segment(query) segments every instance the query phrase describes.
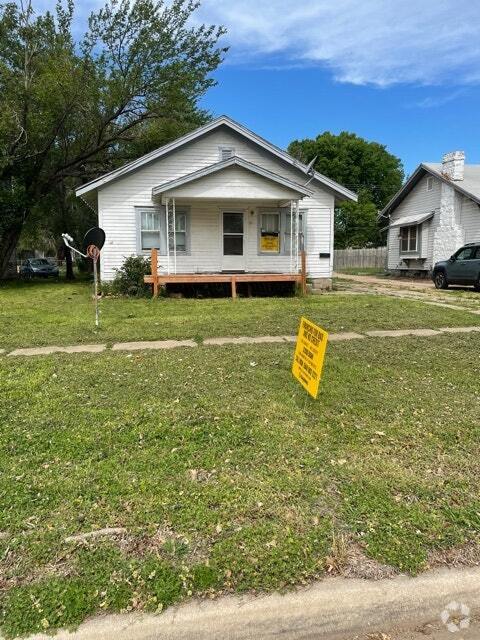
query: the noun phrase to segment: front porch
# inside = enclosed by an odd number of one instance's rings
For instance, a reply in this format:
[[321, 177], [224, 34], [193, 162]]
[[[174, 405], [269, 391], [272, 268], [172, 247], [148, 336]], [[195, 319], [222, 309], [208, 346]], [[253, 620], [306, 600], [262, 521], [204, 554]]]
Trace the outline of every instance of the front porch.
[[151, 249], [151, 257], [152, 273], [144, 278], [145, 283], [153, 285], [153, 296], [157, 297], [161, 287], [171, 284], [200, 284], [223, 283], [230, 284], [231, 294], [233, 299], [237, 297], [237, 283], [245, 283], [249, 286], [253, 283], [275, 283], [279, 282], [288, 283], [293, 283], [299, 287], [303, 294], [307, 292], [306, 281], [306, 260], [304, 251], [300, 251], [300, 261], [301, 267], [299, 273], [224, 273], [179, 273], [167, 274], [158, 272], [158, 253], [157, 249]]

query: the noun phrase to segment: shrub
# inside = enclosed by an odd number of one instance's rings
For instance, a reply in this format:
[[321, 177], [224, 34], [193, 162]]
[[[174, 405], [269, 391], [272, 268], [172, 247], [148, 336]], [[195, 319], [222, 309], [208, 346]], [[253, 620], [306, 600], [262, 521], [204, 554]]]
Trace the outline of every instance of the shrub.
[[138, 297], [147, 297], [151, 295], [151, 286], [144, 284], [144, 276], [151, 274], [150, 260], [140, 256], [133, 256], [126, 258], [121, 268], [117, 270], [115, 278], [112, 283], [110, 289], [112, 293]]

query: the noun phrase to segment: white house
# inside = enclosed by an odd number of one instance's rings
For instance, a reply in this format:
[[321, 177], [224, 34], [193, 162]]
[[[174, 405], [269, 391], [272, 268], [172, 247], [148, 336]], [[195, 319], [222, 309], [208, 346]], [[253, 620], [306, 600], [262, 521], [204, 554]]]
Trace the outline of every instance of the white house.
[[280, 274], [299, 273], [299, 248], [304, 241], [307, 273], [319, 287], [330, 286], [333, 266], [333, 235], [334, 207], [339, 201], [356, 200], [356, 194], [306, 166], [279, 148], [227, 117], [219, 117], [185, 136], [77, 189], [76, 193], [98, 212], [98, 224], [106, 231], [106, 241], [101, 257], [102, 278], [111, 280], [128, 255], [150, 255], [152, 248], [158, 248], [158, 272], [187, 280], [188, 274]]
[[395, 195], [381, 213], [390, 218], [388, 234], [388, 270], [394, 272], [429, 272], [437, 261], [448, 259], [456, 250], [466, 243], [480, 241], [480, 165], [465, 165], [465, 152], [457, 151], [444, 155], [442, 163], [422, 163], [415, 171], [399, 192]]

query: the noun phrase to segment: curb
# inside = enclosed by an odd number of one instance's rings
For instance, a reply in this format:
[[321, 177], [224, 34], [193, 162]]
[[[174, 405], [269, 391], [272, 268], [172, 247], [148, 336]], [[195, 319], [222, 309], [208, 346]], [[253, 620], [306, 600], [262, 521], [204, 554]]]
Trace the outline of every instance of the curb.
[[[227, 596], [214, 601], [194, 601], [171, 608], [159, 616], [135, 614], [106, 616], [92, 619], [81, 625], [76, 632], [61, 631], [55, 636], [56, 640], [269, 640], [280, 637], [286, 640], [339, 640], [360, 634], [391, 630], [394, 624], [396, 630], [411, 630], [421, 625], [433, 622], [442, 627], [440, 617], [446, 606], [453, 601], [466, 605], [472, 614], [480, 609], [480, 567], [464, 569], [444, 569], [432, 571], [413, 578], [403, 576], [374, 582], [356, 579], [332, 578], [307, 588], [283, 595], [276, 593], [264, 596]], [[51, 640], [51, 636], [41, 634], [30, 637], [30, 640]]]

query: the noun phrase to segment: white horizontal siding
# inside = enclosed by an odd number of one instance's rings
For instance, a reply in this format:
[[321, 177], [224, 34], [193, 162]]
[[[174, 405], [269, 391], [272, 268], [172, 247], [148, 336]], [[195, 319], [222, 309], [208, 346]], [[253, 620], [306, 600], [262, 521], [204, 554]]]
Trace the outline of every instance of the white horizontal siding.
[[460, 207], [460, 223], [464, 230], [464, 243], [475, 242], [480, 242], [480, 207], [473, 201], [463, 196], [462, 195]]
[[[106, 243], [101, 257], [102, 277], [108, 280], [112, 279], [126, 257], [137, 253], [137, 236], [135, 207], [153, 206], [151, 194], [153, 187], [217, 162], [219, 158], [219, 146], [234, 146], [236, 155], [303, 185], [308, 180], [303, 172], [288, 165], [257, 146], [225, 128], [221, 128], [189, 144], [162, 158], [102, 187], [98, 192], [99, 222], [106, 232]], [[177, 271], [215, 271], [221, 269], [222, 253], [218, 207], [231, 208], [233, 203], [201, 202], [191, 200], [191, 255], [177, 257]], [[300, 201], [300, 208], [308, 210], [306, 229], [307, 245], [307, 270], [312, 277], [331, 277], [331, 259], [319, 259], [319, 253], [330, 253], [333, 257], [333, 236], [332, 232], [334, 203], [334, 196], [329, 190], [312, 182], [309, 186], [315, 194]], [[274, 260], [278, 260], [278, 270], [284, 270], [285, 256], [258, 256], [253, 249], [253, 241], [248, 240], [247, 267], [251, 270], [267, 271], [273, 268]], [[248, 190], [245, 207], [253, 192]], [[256, 197], [265, 198], [265, 193], [258, 191]], [[236, 199], [235, 208], [244, 206]], [[283, 194], [282, 199], [289, 199], [291, 194]], [[259, 189], [266, 189], [264, 181], [262, 186], [256, 185]], [[248, 172], [250, 182], [252, 174]]]
[[[427, 176], [424, 176], [412, 190], [398, 206], [393, 213], [391, 217], [391, 222], [401, 217], [417, 214], [426, 214], [439, 209], [440, 205], [440, 190], [441, 182], [435, 178], [433, 181], [433, 187], [431, 191], [427, 191]], [[421, 225], [421, 237], [419, 257], [425, 258], [424, 267], [430, 266], [433, 252], [433, 230], [435, 226], [435, 218], [438, 218], [438, 212], [434, 217], [433, 221], [428, 221]], [[390, 228], [388, 238], [388, 259], [387, 263], [388, 269], [393, 269], [406, 268], [405, 263], [402, 263], [402, 256], [400, 255], [399, 228]]]

